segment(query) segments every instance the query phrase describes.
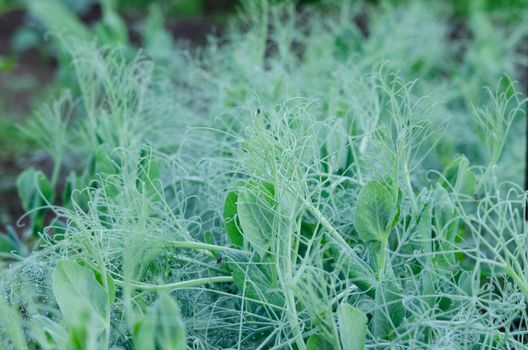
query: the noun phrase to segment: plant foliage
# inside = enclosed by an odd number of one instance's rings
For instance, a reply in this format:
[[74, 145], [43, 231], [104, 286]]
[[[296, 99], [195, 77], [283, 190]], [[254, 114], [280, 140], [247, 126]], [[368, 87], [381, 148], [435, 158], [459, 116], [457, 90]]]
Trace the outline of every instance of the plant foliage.
[[[111, 40], [127, 41], [109, 6], [104, 23], [96, 30], [100, 42], [80, 40], [90, 33], [68, 20], [80, 37], [60, 36], [59, 41], [77, 78], [78, 90], [43, 107], [23, 129], [55, 160], [52, 177], [32, 168], [20, 175], [18, 186], [22, 201], [31, 218], [29, 249], [3, 249], [0, 331], [4, 349], [62, 349], [521, 349], [528, 348], [528, 232], [525, 219], [526, 195], [521, 187], [525, 116], [523, 95], [516, 88], [519, 43], [527, 32], [521, 21], [503, 21], [500, 13], [482, 11], [477, 6], [468, 13], [468, 37], [450, 37], [454, 9], [446, 2], [405, 1], [373, 5], [331, 1], [298, 9], [291, 2], [241, 1], [240, 15], [222, 39], [211, 38], [205, 47], [191, 50], [182, 43], [173, 43], [161, 24], [161, 11], [154, 9], [147, 23], [158, 24], [145, 32], [151, 44], [142, 52], [106, 46]], [[44, 17], [50, 15], [35, 0], [33, 10]], [[62, 172], [70, 173], [59, 187]], [[1, 246], [17, 241], [10, 236]], [[493, 35], [483, 39], [481, 29]]]

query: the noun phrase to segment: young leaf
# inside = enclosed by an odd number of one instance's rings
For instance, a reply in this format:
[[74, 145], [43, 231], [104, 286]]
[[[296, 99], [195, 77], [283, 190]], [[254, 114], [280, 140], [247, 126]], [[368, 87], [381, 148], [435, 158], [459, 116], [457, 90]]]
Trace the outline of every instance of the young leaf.
[[237, 225], [237, 207], [238, 195], [236, 191], [232, 191], [227, 194], [225, 202], [223, 213], [225, 225], [228, 236], [235, 247], [243, 247], [243, 238], [242, 234], [239, 229], [239, 225]]
[[250, 183], [238, 194], [237, 207], [238, 216], [244, 237], [260, 255], [262, 258], [266, 253], [270, 246], [273, 227], [274, 215], [273, 209], [274, 205], [273, 194], [273, 189], [270, 184], [256, 183]]
[[475, 174], [469, 169], [469, 162], [464, 155], [459, 155], [457, 158], [448, 164], [444, 172], [444, 175], [447, 181], [453, 186], [455, 191], [461, 193], [468, 195], [474, 195], [476, 191], [477, 181]]
[[52, 276], [52, 287], [54, 296], [67, 324], [72, 327], [82, 324], [86, 321], [86, 316], [88, 316], [91, 323], [101, 332], [109, 321], [110, 306], [109, 297], [106, 291], [97, 280], [95, 274], [91, 269], [82, 266], [71, 260], [62, 260], [58, 262]]
[[151, 305], [143, 317], [134, 327], [134, 344], [136, 349], [147, 350], [165, 349], [170, 350], [180, 350], [186, 348], [185, 333], [185, 326], [181, 317], [180, 310], [175, 301], [168, 294], [163, 294], [155, 303]]
[[371, 181], [364, 186], [359, 195], [356, 207], [355, 218], [355, 225], [360, 237], [363, 241], [373, 241], [386, 242], [388, 238], [393, 221], [396, 216], [398, 211], [392, 195], [383, 185], [376, 181]]
[[365, 348], [365, 344], [367, 332], [367, 324], [368, 320], [364, 312], [358, 309], [353, 307], [349, 304], [341, 304], [337, 311], [339, 330], [339, 334], [341, 342], [342, 349], [351, 350], [362, 350]]

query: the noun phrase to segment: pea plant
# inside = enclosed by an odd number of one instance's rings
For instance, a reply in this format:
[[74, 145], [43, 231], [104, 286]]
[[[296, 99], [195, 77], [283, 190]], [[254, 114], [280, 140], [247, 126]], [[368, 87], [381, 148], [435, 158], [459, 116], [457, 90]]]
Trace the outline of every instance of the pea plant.
[[[521, 186], [523, 180], [525, 97], [518, 90], [518, 45], [527, 31], [521, 21], [507, 20], [476, 7], [468, 14], [472, 29], [500, 27], [493, 33], [510, 44], [485, 47], [479, 36], [456, 39], [449, 35], [453, 10], [450, 3], [427, 4], [416, 1], [375, 5], [326, 2], [316, 7], [297, 8], [289, 2], [242, 2], [239, 16], [222, 38], [211, 38], [205, 47], [194, 49], [172, 42], [161, 25], [149, 35], [167, 43], [131, 55], [131, 48], [110, 48], [96, 42], [60, 37], [79, 88], [45, 104], [22, 129], [53, 159], [52, 175], [30, 168], [20, 175], [18, 184], [21, 200], [30, 222], [25, 244], [14, 244], [2, 257], [0, 335], [5, 349], [439, 349], [528, 349], [528, 228], [524, 217], [527, 197]], [[475, 54], [483, 50], [496, 57], [491, 70], [485, 57]], [[368, 18], [366, 31], [356, 19]], [[159, 10], [150, 20], [160, 22]]]

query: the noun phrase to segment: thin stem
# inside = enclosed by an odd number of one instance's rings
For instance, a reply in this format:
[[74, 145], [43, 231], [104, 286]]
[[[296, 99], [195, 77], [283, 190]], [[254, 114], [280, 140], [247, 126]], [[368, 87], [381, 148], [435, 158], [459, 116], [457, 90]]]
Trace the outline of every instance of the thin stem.
[[120, 280], [115, 280], [115, 283], [121, 286], [125, 286], [127, 285], [139, 289], [147, 291], [160, 291], [180, 289], [192, 287], [212, 283], [224, 283], [233, 282], [233, 276], [216, 276], [214, 277], [210, 277], [202, 278], [179, 282], [159, 285], [148, 284], [139, 282], [127, 282]]
[[219, 251], [223, 252], [228, 251], [237, 251], [239, 250], [233, 248], [204, 243], [200, 242], [188, 241], [170, 241], [169, 240], [168, 245], [176, 248], [191, 249], [197, 249], [211, 251]]

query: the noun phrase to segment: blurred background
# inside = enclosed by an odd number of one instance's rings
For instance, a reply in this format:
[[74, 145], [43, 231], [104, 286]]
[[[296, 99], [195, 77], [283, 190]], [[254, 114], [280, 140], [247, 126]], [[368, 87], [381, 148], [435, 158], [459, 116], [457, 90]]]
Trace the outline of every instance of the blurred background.
[[[17, 190], [16, 179], [27, 168], [34, 167], [49, 175], [52, 171], [52, 160], [19, 128], [42, 103], [66, 88], [75, 90], [75, 76], [67, 54], [61, 51], [59, 44], [61, 30], [82, 39], [95, 40], [104, 46], [124, 46], [133, 55], [143, 48], [156, 46], [158, 51], [175, 43], [194, 50], [205, 44], [209, 35], [221, 36], [236, 13], [240, 1], [234, 0], [0, 0], [0, 233], [16, 229], [15, 221], [24, 213]], [[528, 7], [528, 0], [467, 0], [463, 1], [451, 0], [451, 29], [449, 34], [454, 38], [487, 36], [485, 32], [477, 33], [470, 24], [482, 14], [495, 16], [505, 23], [522, 21], [522, 16]], [[362, 29], [364, 35], [368, 35], [368, 18], [360, 15], [357, 19], [357, 26]], [[526, 91], [526, 65], [518, 67], [522, 90]], [[324, 6], [325, 1], [296, 1], [299, 6]], [[521, 57], [526, 54], [527, 41], [525, 37], [517, 49]], [[383, 1], [362, 1], [360, 6], [378, 6]], [[485, 63], [488, 48], [484, 45], [478, 57]], [[404, 1], [385, 1], [382, 3], [399, 3]], [[489, 60], [493, 68], [493, 56]]]
[[156, 27], [162, 25], [175, 41], [180, 41], [192, 49], [204, 44], [208, 35], [220, 35], [237, 8], [237, 1], [233, 0], [46, 0], [21, 1], [12, 0], [0, 0], [0, 232], [5, 230], [6, 224], [13, 224], [24, 212], [17, 193], [16, 178], [24, 169], [33, 166], [47, 173], [51, 173], [51, 161], [19, 128], [39, 105], [65, 88], [75, 88], [75, 76], [72, 67], [58, 47], [56, 38], [52, 37], [56, 30], [64, 30], [82, 38], [94, 37], [101, 44], [111, 46], [123, 45], [135, 51], [145, 46]]

